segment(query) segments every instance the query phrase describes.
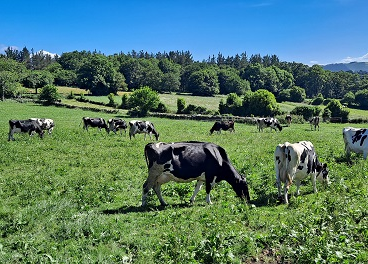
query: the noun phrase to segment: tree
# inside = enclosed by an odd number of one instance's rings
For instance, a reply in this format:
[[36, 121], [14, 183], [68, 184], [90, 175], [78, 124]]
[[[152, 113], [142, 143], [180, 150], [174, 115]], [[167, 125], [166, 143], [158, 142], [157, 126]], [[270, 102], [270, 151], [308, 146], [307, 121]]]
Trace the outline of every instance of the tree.
[[43, 101], [45, 105], [49, 105], [55, 103], [60, 97], [60, 95], [58, 94], [56, 86], [52, 85], [53, 84], [48, 84], [42, 88], [41, 92], [39, 95], [39, 100]]
[[136, 114], [141, 117], [146, 116], [149, 111], [153, 109], [157, 109], [158, 106], [160, 102], [160, 99], [158, 93], [147, 86], [141, 88], [134, 91], [130, 96], [128, 100], [129, 100], [129, 106], [133, 109], [132, 114], [133, 112]]
[[237, 72], [234, 68], [226, 67], [227, 68], [220, 69], [218, 73], [219, 89], [220, 87], [220, 94], [224, 94], [235, 93], [239, 95], [245, 94], [244, 93], [248, 90], [250, 90], [250, 83], [246, 80], [241, 79]]
[[290, 101], [293, 102], [303, 102], [305, 100], [306, 96], [305, 90], [303, 88], [296, 86], [295, 86], [290, 89]]
[[[355, 102], [356, 99], [354, 93], [350, 91], [348, 92], [344, 95], [344, 96], [341, 101], [341, 103], [346, 104], [348, 106], [352, 106]], [[364, 100], [365, 102], [368, 100]]]
[[205, 69], [198, 71], [194, 72], [191, 74], [189, 82], [190, 82], [189, 87], [193, 95], [204, 96], [214, 96], [214, 95], [219, 93], [219, 85], [216, 71], [213, 69]]
[[277, 114], [279, 114], [280, 110], [278, 105], [277, 104], [275, 97], [272, 93], [266, 90], [262, 89], [259, 90], [255, 92], [253, 92], [246, 93], [245, 97], [244, 95], [243, 106], [243, 110], [245, 115], [266, 116], [273, 116]]
[[107, 95], [110, 93], [116, 94], [118, 90], [123, 88], [125, 79], [121, 73], [117, 71], [112, 62], [107, 59], [104, 55], [98, 54], [93, 54], [87, 59], [86, 59], [84, 64], [83, 64], [78, 72], [78, 81], [81, 88], [88, 90], [94, 95]]
[[49, 84], [53, 84], [54, 79], [53, 75], [49, 72], [44, 70], [30, 70], [32, 71], [28, 71], [28, 73], [23, 80], [23, 85], [26, 87], [35, 89], [35, 93], [37, 94], [38, 92], [38, 88], [41, 88]]
[[363, 90], [356, 92], [355, 97], [355, 102], [363, 109], [368, 109], [368, 89], [363, 89]]
[[327, 104], [326, 108], [330, 110], [331, 112], [331, 116], [334, 117], [341, 117], [343, 122], [347, 122], [348, 120], [349, 110], [345, 110], [343, 106], [338, 99], [331, 99], [331, 101]]

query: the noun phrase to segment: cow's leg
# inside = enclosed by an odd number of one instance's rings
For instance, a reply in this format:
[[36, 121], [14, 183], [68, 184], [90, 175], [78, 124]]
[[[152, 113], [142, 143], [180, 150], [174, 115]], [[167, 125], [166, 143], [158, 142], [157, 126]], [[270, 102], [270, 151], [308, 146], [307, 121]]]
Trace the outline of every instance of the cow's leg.
[[162, 196], [161, 188], [161, 184], [160, 183], [156, 183], [153, 188], [156, 194], [157, 195], [160, 202], [162, 206], [166, 206], [167, 204], [164, 200]]
[[196, 184], [194, 192], [190, 199], [190, 202], [193, 203], [194, 203], [195, 199], [196, 196], [202, 187], [204, 182], [199, 180], [198, 180]]
[[311, 179], [313, 187], [314, 193], [317, 193], [316, 182], [316, 174], [315, 173], [311, 173]]
[[288, 204], [288, 191], [290, 186], [286, 183], [284, 183], [284, 203], [287, 204]]
[[297, 188], [296, 191], [296, 195], [299, 195], [300, 194], [300, 190], [298, 189], [300, 189], [301, 181], [298, 179], [295, 180], [296, 188]]
[[14, 134], [14, 130], [11, 128], [9, 131], [8, 137], [8, 141], [12, 140], [13, 142], [15, 140], [13, 136]]
[[280, 172], [277, 168], [276, 170], [276, 183], [278, 190], [278, 197], [281, 197], [281, 185], [280, 174], [279, 176]]
[[[210, 182], [211, 181], [206, 181], [206, 193], [207, 193], [206, 197], [206, 201], [208, 204], [212, 204], [212, 202], [210, 196], [210, 192], [213, 187], [214, 186], [216, 182], [215, 181], [217, 177], [214, 177], [212, 181]], [[210, 178], [209, 176], [208, 178]]]

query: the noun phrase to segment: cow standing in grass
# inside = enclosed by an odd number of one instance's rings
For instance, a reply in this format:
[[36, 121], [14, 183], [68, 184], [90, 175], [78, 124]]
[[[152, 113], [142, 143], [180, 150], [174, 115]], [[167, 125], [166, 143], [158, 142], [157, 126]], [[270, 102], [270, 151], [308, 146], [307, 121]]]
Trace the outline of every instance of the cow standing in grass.
[[277, 184], [279, 197], [281, 197], [281, 181], [284, 185], [284, 202], [288, 204], [288, 191], [291, 185], [295, 180], [297, 189], [297, 195], [299, 195], [299, 189], [302, 180], [309, 176], [311, 177], [314, 192], [317, 193], [316, 180], [329, 183], [327, 164], [324, 164], [320, 162], [315, 151], [312, 143], [308, 141], [301, 141], [293, 144], [286, 142], [277, 146], [274, 153], [274, 158]]
[[286, 115], [285, 120], [287, 124], [287, 126], [290, 126], [292, 121], [292, 116], [290, 115]]
[[216, 121], [210, 130], [210, 134], [213, 134], [214, 131], [218, 131], [216, 132], [221, 133], [221, 130], [232, 132], [235, 132], [234, 125], [234, 121]]
[[48, 131], [48, 134], [51, 135], [53, 130], [55, 126], [53, 119], [45, 118], [30, 118], [30, 120], [32, 120], [38, 123], [42, 130], [47, 131]]
[[44, 131], [42, 129], [36, 121], [28, 119], [29, 120], [9, 120], [9, 126], [8, 141], [13, 140], [14, 142], [14, 133], [28, 133], [31, 137], [34, 133], [38, 133], [41, 139], [42, 139], [44, 135]]
[[212, 203], [210, 197], [210, 192], [215, 184], [223, 180], [227, 181], [232, 187], [236, 194], [241, 198], [250, 201], [248, 186], [245, 177], [241, 175], [236, 171], [223, 148], [212, 143], [198, 142], [187, 142], [165, 143], [160, 142], [158, 143], [150, 143], [146, 145], [144, 150], [148, 169], [148, 177], [143, 186], [142, 202], [142, 206], [146, 206], [146, 201], [149, 190], [153, 188], [159, 199], [161, 205], [166, 205], [161, 192], [161, 185], [171, 181], [182, 183], [190, 182], [196, 180], [197, 182], [194, 192], [189, 201], [193, 203], [204, 182], [206, 187], [206, 200], [208, 204]]
[[122, 134], [122, 131], [123, 129], [126, 135], [127, 124], [125, 120], [118, 118], [108, 119], [108, 125], [109, 129], [108, 132], [112, 131], [116, 134], [120, 129], [120, 134]]
[[364, 161], [365, 159], [366, 161], [368, 154], [368, 129], [364, 128], [359, 128], [347, 127], [343, 129], [343, 138], [345, 146], [345, 153], [348, 158], [350, 158], [351, 152], [354, 152], [358, 154], [363, 154]]
[[87, 131], [88, 131], [88, 127], [96, 127], [101, 131], [103, 127], [106, 131], [107, 132], [109, 132], [109, 129], [107, 125], [105, 120], [102, 118], [96, 118], [84, 117], [82, 118], [83, 124], [83, 128]]
[[277, 131], [276, 128], [280, 131], [282, 131], [282, 127], [279, 122], [276, 118], [258, 118], [256, 121], [259, 132], [263, 132], [263, 128], [268, 127], [270, 127], [270, 130], [271, 132], [273, 128], [276, 132]]
[[320, 126], [319, 125], [320, 121], [320, 117], [319, 116], [315, 116], [313, 117], [312, 117], [309, 121], [311, 128], [312, 131], [313, 129], [313, 125], [314, 127], [314, 129], [315, 131], [318, 126], [318, 131], [320, 130]]
[[130, 129], [129, 132], [130, 139], [133, 137], [131, 136], [135, 137], [135, 134], [139, 134], [144, 133], [144, 140], [146, 140], [146, 135], [148, 134], [151, 141], [151, 136], [154, 135], [157, 141], [158, 139], [159, 141], [159, 134], [155, 128], [155, 127], [152, 122], [148, 121], [133, 120], [129, 122]]

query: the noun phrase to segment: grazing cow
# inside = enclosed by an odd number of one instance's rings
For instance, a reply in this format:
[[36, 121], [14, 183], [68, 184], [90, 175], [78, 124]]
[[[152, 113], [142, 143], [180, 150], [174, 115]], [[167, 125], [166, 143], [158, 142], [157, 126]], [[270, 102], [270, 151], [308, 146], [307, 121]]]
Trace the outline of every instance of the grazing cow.
[[37, 122], [33, 120], [27, 119], [29, 120], [9, 120], [9, 128], [8, 141], [13, 140], [14, 142], [14, 136], [13, 138], [14, 133], [28, 133], [31, 137], [33, 133], [34, 132], [38, 133], [41, 139], [43, 138], [44, 134], [44, 132]]
[[107, 131], [105, 132], [109, 132], [109, 129], [107, 125], [105, 120], [102, 118], [95, 118], [83, 117], [82, 119], [83, 123], [83, 127], [87, 132], [89, 126], [92, 127], [98, 127], [101, 132], [102, 127], [103, 128]]
[[313, 126], [314, 126], [314, 130], [316, 130], [317, 126], [319, 131], [320, 129], [319, 125], [320, 121], [320, 117], [319, 116], [315, 116], [313, 117], [309, 120], [309, 122], [311, 126], [311, 130], [313, 130]]
[[327, 164], [324, 164], [319, 161], [313, 145], [310, 141], [302, 141], [294, 144], [286, 142], [277, 146], [274, 153], [274, 157], [276, 176], [276, 181], [278, 189], [278, 194], [281, 198], [281, 181], [284, 185], [284, 202], [288, 204], [288, 191], [291, 184], [295, 180], [297, 188], [297, 195], [299, 195], [299, 190], [302, 179], [303, 181], [307, 176], [311, 177], [314, 192], [317, 193], [316, 180], [329, 183]]
[[161, 205], [166, 205], [161, 192], [161, 185], [171, 181], [182, 183], [190, 182], [196, 180], [197, 182], [194, 192], [189, 201], [193, 203], [197, 194], [205, 182], [206, 188], [206, 202], [211, 205], [210, 192], [215, 183], [225, 180], [231, 185], [237, 195], [243, 199], [250, 200], [247, 183], [245, 177], [241, 175], [236, 171], [223, 148], [212, 143], [198, 142], [187, 142], [165, 143], [160, 142], [158, 143], [150, 143], [145, 146], [145, 155], [148, 168], [148, 177], [143, 186], [142, 202], [142, 206], [146, 206], [146, 200], [149, 190], [153, 188], [159, 199]]
[[221, 130], [227, 131], [228, 129], [231, 132], [235, 132], [234, 125], [234, 121], [216, 121], [210, 130], [210, 134], [211, 134], [215, 131], [221, 133]]
[[257, 125], [259, 132], [263, 132], [263, 128], [266, 127], [270, 127], [270, 130], [271, 132], [273, 128], [276, 132], [277, 131], [276, 128], [278, 128], [280, 132], [282, 129], [282, 127], [279, 122], [276, 118], [259, 118], [255, 121], [257, 121]]
[[119, 118], [115, 118], [113, 119], [109, 119], [108, 122], [109, 129], [108, 132], [112, 131], [116, 134], [117, 131], [120, 130], [120, 134], [122, 134], [122, 131], [123, 129], [126, 135], [127, 124], [125, 120]]
[[49, 135], [51, 135], [53, 130], [55, 126], [53, 119], [43, 118], [32, 118], [28, 119], [34, 121], [38, 123], [42, 130], [47, 130]]
[[291, 126], [290, 125], [292, 121], [292, 119], [291, 115], [286, 115], [285, 120], [287, 124], [287, 126]]
[[368, 133], [368, 129], [362, 128], [357, 128], [347, 127], [343, 129], [343, 137], [345, 145], [345, 152], [347, 157], [350, 158], [351, 151], [356, 153], [359, 154], [363, 154], [363, 157], [365, 161], [367, 159], [368, 151], [368, 138], [367, 140]]
[[159, 140], [159, 134], [155, 128], [152, 122], [148, 121], [133, 120], [129, 122], [130, 129], [129, 132], [130, 140], [132, 136], [135, 137], [135, 134], [139, 134], [144, 133], [144, 141], [146, 138], [147, 133], [151, 139], [152, 134], [155, 135], [156, 140]]

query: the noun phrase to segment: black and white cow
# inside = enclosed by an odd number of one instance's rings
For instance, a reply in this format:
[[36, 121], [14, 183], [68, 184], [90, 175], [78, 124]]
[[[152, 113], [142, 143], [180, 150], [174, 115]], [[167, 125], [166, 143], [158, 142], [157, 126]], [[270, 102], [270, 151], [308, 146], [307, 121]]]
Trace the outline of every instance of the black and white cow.
[[13, 140], [14, 142], [14, 136], [13, 138], [14, 133], [29, 133], [30, 137], [33, 133], [33, 132], [38, 133], [41, 139], [43, 138], [44, 134], [44, 132], [37, 122], [33, 120], [28, 119], [26, 120], [9, 120], [9, 128], [8, 141]]
[[156, 140], [159, 140], [159, 134], [155, 128], [152, 122], [148, 121], [133, 120], [129, 122], [130, 129], [129, 132], [130, 140], [132, 136], [135, 137], [135, 134], [139, 134], [144, 133], [144, 141], [146, 138], [147, 133], [151, 139], [152, 134], [155, 135]]
[[359, 128], [347, 127], [343, 129], [343, 137], [345, 145], [345, 152], [347, 157], [350, 158], [351, 152], [354, 152], [358, 154], [363, 154], [363, 157], [366, 161], [368, 154], [368, 129], [363, 128]]
[[89, 126], [92, 127], [98, 127], [101, 132], [102, 127], [103, 128], [107, 131], [105, 132], [109, 132], [109, 129], [106, 122], [103, 118], [97, 118], [83, 117], [82, 119], [83, 123], [83, 127], [87, 132]]
[[117, 131], [120, 130], [120, 134], [122, 134], [122, 131], [123, 129], [126, 135], [127, 124], [125, 120], [118, 118], [112, 118], [114, 119], [109, 119], [108, 122], [109, 131], [108, 132], [112, 131], [116, 134]]
[[53, 130], [55, 126], [53, 119], [43, 118], [30, 118], [30, 120], [36, 121], [38, 123], [42, 130], [47, 130], [49, 135], [51, 135]]
[[276, 128], [280, 131], [282, 130], [282, 127], [279, 122], [276, 118], [258, 118], [256, 121], [259, 132], [263, 132], [263, 128], [268, 127], [270, 127], [270, 130], [271, 132], [273, 128], [276, 132], [277, 131]]
[[210, 134], [211, 134], [215, 131], [221, 133], [221, 130], [227, 131], [228, 129], [230, 133], [231, 132], [235, 132], [234, 125], [234, 121], [216, 121], [210, 130]]
[[210, 197], [210, 192], [215, 183], [225, 180], [231, 185], [237, 195], [243, 199], [250, 200], [247, 183], [245, 177], [241, 175], [236, 171], [223, 148], [212, 143], [198, 142], [187, 142], [165, 143], [160, 142], [158, 143], [150, 143], [145, 146], [145, 155], [148, 168], [148, 177], [143, 186], [142, 202], [142, 206], [146, 206], [146, 200], [149, 190], [153, 188], [159, 199], [161, 205], [166, 205], [161, 192], [161, 185], [168, 182], [173, 181], [181, 183], [185, 183], [198, 180], [193, 194], [190, 200], [193, 203], [204, 182], [206, 187], [206, 200], [208, 204], [212, 203]]
[[316, 130], [317, 126], [319, 131], [320, 130], [320, 126], [319, 125], [320, 121], [320, 117], [319, 116], [315, 116], [313, 117], [309, 120], [309, 121], [311, 128], [311, 130], [313, 130], [313, 126], [314, 126], [314, 130]]
[[288, 204], [288, 190], [293, 181], [296, 181], [297, 195], [299, 195], [299, 189], [302, 180], [309, 176], [311, 177], [314, 192], [317, 193], [316, 183], [316, 179], [319, 181], [329, 183], [327, 164], [324, 164], [319, 161], [313, 145], [310, 141], [301, 141], [293, 144], [286, 142], [277, 146], [274, 153], [274, 157], [276, 176], [276, 181], [278, 189], [278, 194], [281, 198], [281, 181], [284, 185], [284, 202]]
[[291, 126], [290, 125], [292, 121], [292, 116], [288, 114], [287, 116], [286, 114], [285, 120], [287, 124], [287, 126]]

